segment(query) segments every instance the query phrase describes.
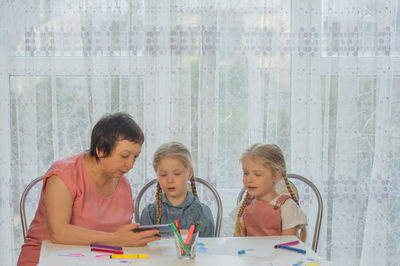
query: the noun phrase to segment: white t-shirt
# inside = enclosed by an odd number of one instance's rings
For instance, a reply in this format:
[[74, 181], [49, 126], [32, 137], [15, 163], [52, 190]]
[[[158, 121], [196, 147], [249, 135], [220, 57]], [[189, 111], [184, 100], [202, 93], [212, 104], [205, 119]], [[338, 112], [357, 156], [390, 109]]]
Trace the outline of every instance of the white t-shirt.
[[[298, 225], [298, 229], [300, 229], [307, 225], [307, 218], [303, 212], [300, 208], [292, 198], [290, 198], [286, 200], [284, 204], [280, 206], [281, 210], [281, 216], [282, 230], [284, 230], [292, 228]], [[279, 197], [279, 196], [269, 203], [275, 206], [276, 202], [276, 201]]]

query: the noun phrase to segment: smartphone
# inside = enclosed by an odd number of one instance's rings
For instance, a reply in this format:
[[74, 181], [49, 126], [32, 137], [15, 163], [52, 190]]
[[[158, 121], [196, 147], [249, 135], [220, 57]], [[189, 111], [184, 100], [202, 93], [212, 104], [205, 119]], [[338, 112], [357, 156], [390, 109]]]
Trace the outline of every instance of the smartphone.
[[158, 225], [142, 225], [135, 229], [133, 229], [134, 232], [138, 232], [150, 230], [156, 229], [159, 230], [159, 233], [155, 235], [157, 236], [164, 237], [173, 237], [173, 233], [172, 229], [169, 224], [162, 224]]

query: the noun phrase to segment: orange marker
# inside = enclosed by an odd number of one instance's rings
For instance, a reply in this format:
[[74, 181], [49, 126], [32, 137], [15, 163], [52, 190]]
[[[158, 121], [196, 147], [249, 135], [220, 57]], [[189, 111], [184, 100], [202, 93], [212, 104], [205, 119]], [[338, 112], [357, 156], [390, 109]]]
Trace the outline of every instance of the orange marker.
[[193, 233], [195, 229], [195, 225], [191, 225], [186, 239], [185, 244], [187, 245], [189, 244], [191, 239], [193, 235]]

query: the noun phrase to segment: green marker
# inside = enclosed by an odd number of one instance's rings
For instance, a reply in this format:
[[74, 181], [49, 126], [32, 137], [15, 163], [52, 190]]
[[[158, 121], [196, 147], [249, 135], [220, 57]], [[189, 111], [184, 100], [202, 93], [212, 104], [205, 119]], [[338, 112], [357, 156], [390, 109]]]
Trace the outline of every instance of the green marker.
[[170, 225], [181, 244], [183, 248], [186, 252], [188, 256], [191, 256], [190, 252], [187, 246], [183, 240], [174, 223], [172, 223], [174, 222], [170, 223]]
[[201, 221], [198, 221], [194, 224], [196, 224], [196, 226], [195, 230], [196, 228], [195, 232], [198, 232], [200, 229], [200, 227], [202, 223]]

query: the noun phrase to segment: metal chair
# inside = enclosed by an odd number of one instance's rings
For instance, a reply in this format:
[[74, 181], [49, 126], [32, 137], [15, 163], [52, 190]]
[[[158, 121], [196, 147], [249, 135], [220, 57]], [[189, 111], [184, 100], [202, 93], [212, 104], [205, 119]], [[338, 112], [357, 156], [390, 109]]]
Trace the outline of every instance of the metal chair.
[[[203, 179], [202, 178], [194, 177], [196, 183], [199, 183], [203, 185], [211, 191], [215, 198], [217, 205], [217, 216], [215, 230], [215, 236], [218, 237], [220, 236], [222, 217], [223, 208], [222, 207], [222, 202], [220, 197], [217, 191], [210, 183]], [[134, 208], [135, 212], [135, 221], [138, 222], [140, 218], [140, 211], [139, 209], [141, 200], [145, 192], [153, 185], [157, 183], [157, 179], [153, 179], [144, 185], [142, 189], [139, 192], [135, 200], [135, 204]]]
[[30, 190], [38, 183], [43, 180], [44, 176], [42, 176], [35, 179], [29, 183], [22, 194], [20, 201], [20, 213], [22, 229], [24, 240], [25, 243], [25, 238], [27, 234], [27, 224], [26, 220], [25, 203], [26, 198]]
[[[315, 194], [318, 203], [318, 207], [316, 221], [312, 246], [313, 251], [317, 251], [318, 242], [322, 219], [323, 209], [323, 204], [321, 195], [318, 189], [317, 188], [311, 181], [304, 177], [299, 175], [293, 174], [287, 174], [288, 179], [295, 179], [299, 180], [303, 182], [311, 188]], [[237, 205], [239, 205], [247, 189], [243, 188], [242, 188], [238, 195], [237, 200]], [[298, 196], [298, 191], [294, 184], [290, 182], [295, 188]]]

